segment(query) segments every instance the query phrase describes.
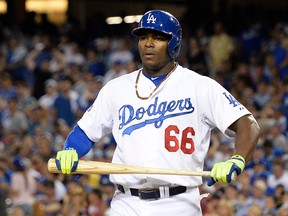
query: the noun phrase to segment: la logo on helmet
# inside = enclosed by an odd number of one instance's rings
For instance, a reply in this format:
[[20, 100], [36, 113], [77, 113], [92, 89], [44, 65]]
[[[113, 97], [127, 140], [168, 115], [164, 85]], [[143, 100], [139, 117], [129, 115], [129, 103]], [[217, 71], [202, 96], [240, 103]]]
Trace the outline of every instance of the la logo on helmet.
[[147, 23], [153, 22], [151, 23], [155, 24], [156, 19], [153, 14], [149, 13], [147, 20]]

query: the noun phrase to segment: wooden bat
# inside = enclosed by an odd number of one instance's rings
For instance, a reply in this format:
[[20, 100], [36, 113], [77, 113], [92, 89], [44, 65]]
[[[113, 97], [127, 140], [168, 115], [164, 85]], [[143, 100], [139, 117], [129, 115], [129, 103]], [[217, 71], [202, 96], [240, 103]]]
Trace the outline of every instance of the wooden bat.
[[[76, 171], [71, 173], [72, 174], [153, 174], [174, 175], [197, 176], [210, 177], [210, 171], [195, 171], [179, 170], [155, 168], [151, 168], [138, 166], [134, 166], [119, 164], [104, 162], [79, 160], [78, 165]], [[56, 163], [54, 158], [50, 158], [48, 162], [48, 171], [52, 173], [61, 173], [61, 171], [57, 169]]]
[[[78, 165], [76, 171], [70, 174], [151, 174], [174, 175], [195, 176], [210, 177], [210, 171], [194, 171], [182, 170], [178, 170], [159, 168], [152, 168], [139, 166], [135, 166], [120, 164], [110, 163], [106, 162], [92, 161], [79, 160]], [[57, 169], [55, 158], [50, 158], [48, 162], [48, 171], [52, 173], [61, 173], [61, 171]], [[231, 177], [232, 181], [235, 181], [237, 174], [234, 172]]]

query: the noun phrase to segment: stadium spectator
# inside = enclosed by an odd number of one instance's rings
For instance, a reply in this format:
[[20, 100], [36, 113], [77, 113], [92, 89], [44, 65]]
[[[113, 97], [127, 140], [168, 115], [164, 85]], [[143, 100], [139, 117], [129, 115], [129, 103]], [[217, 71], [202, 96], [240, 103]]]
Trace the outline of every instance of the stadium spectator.
[[235, 45], [234, 44], [233, 39], [227, 32], [223, 22], [219, 21], [215, 21], [213, 28], [213, 33], [210, 38], [208, 44], [208, 48], [209, 62], [210, 76], [214, 76], [215, 72], [223, 61], [231, 60], [232, 56], [233, 53], [235, 49]]
[[104, 77], [103, 79], [103, 83], [104, 85], [111, 80], [122, 75], [126, 74], [128, 72], [125, 70], [124, 63], [119, 60], [116, 60], [113, 64], [111, 68], [111, 69], [106, 72]]
[[84, 188], [76, 181], [68, 181], [67, 184], [67, 189], [68, 193], [66, 195], [63, 200], [63, 204], [62, 213], [65, 215], [69, 215], [74, 216], [79, 215], [86, 212], [86, 210], [85, 208], [87, 200], [85, 198], [86, 194]]
[[272, 170], [272, 174], [268, 177], [267, 182], [269, 189], [274, 190], [276, 189], [277, 185], [281, 184], [282, 185], [284, 186], [286, 192], [288, 189], [288, 180], [287, 182], [288, 177], [288, 173], [286, 167], [284, 167], [284, 164], [282, 159], [276, 159], [273, 161]]
[[106, 66], [109, 71], [112, 67], [113, 67], [115, 62], [120, 62], [124, 65], [125, 65], [134, 60], [134, 57], [132, 53], [129, 49], [129, 41], [125, 38], [124, 37], [122, 38], [116, 39], [110, 42], [111, 46], [110, 51], [111, 49], [111, 51], [108, 58], [108, 66]]
[[242, 203], [241, 194], [239, 192], [239, 188], [238, 184], [234, 183], [227, 185], [225, 188], [223, 196], [225, 199], [230, 201], [233, 207], [233, 213], [238, 211], [241, 207]]
[[54, 101], [53, 110], [54, 119], [63, 119], [69, 126], [69, 127], [73, 126], [76, 120], [76, 114], [78, 109], [77, 100], [79, 96], [77, 92], [73, 90], [72, 89], [72, 85], [73, 85], [71, 77], [67, 76], [62, 78], [62, 79], [58, 81], [59, 87], [59, 94]]
[[[2, 163], [1, 161], [0, 168], [0, 211], [3, 216], [6, 216], [7, 214], [7, 210], [8, 206], [6, 201], [7, 201], [10, 188], [9, 182], [8, 181], [5, 175], [5, 169], [6, 168], [2, 167]], [[3, 160], [1, 157], [0, 160]]]
[[103, 201], [103, 197], [102, 199], [103, 194], [101, 190], [97, 189], [94, 189], [88, 193], [87, 202], [88, 200], [86, 208], [87, 210], [87, 214], [90, 216], [104, 216], [105, 212], [107, 208], [107, 206]]
[[53, 79], [49, 79], [47, 80], [46, 80], [44, 84], [45, 84], [45, 94], [40, 97], [38, 101], [39, 101], [39, 105], [43, 107], [45, 109], [50, 110], [52, 107], [56, 98], [58, 95], [57, 89], [58, 85], [57, 81]]
[[[37, 187], [35, 179], [30, 175], [28, 173], [29, 169], [29, 165], [25, 164], [25, 160], [25, 159], [20, 157], [16, 155], [14, 159], [13, 160], [14, 169], [15, 169], [11, 179], [11, 188], [10, 195], [12, 199], [12, 203], [13, 207], [20, 207], [23, 211], [25, 216], [34, 216], [33, 207], [34, 204], [36, 200], [35, 199], [36, 191]], [[26, 161], [28, 161], [27, 157]]]
[[271, 139], [271, 140], [273, 143], [273, 148], [281, 149], [283, 152], [284, 153], [288, 153], [288, 141], [286, 136], [282, 134], [281, 127], [280, 125], [276, 124], [271, 127], [269, 134], [267, 134], [267, 139]]
[[[255, 214], [261, 216], [261, 209], [264, 209], [265, 204], [265, 200], [266, 196], [265, 195], [267, 188], [266, 182], [263, 180], [259, 179], [255, 181], [253, 185], [252, 194], [248, 197], [244, 203], [238, 210], [235, 215], [236, 216], [241, 216], [250, 215], [254, 215], [251, 213], [248, 212], [258, 212]], [[253, 205], [257, 205], [256, 207]], [[259, 211], [260, 209], [260, 213]]]
[[104, 76], [106, 71], [105, 65], [101, 58], [99, 57], [101, 57], [98, 50], [96, 48], [92, 47], [90, 47], [86, 52], [87, 57], [87, 61], [85, 65], [86, 65], [87, 70], [93, 74], [93, 76]]
[[200, 74], [204, 75], [208, 75], [208, 65], [207, 61], [206, 54], [201, 48], [200, 43], [196, 38], [192, 37], [189, 39], [188, 46], [189, 47], [186, 54], [187, 60], [188, 65], [187, 65], [190, 69], [195, 71]]
[[217, 208], [216, 210], [218, 214], [218, 215], [225, 216], [234, 216], [234, 206], [233, 206], [231, 201], [227, 199], [221, 199], [218, 204], [216, 208]]
[[13, 82], [13, 77], [12, 77], [7, 73], [9, 72], [5, 72], [2, 76], [1, 78], [0, 85], [0, 95], [3, 99], [7, 101], [8, 99], [12, 98], [16, 98], [17, 96], [17, 92], [16, 87]]
[[71, 41], [68, 46], [67, 49], [64, 50], [64, 54], [66, 61], [68, 65], [71, 64], [75, 64], [80, 66], [81, 67], [85, 65], [86, 57], [83, 53], [83, 51], [79, 43], [75, 41]]
[[24, 61], [26, 56], [28, 52], [28, 48], [25, 45], [20, 37], [21, 36], [14, 35], [10, 35], [10, 37], [7, 42], [7, 45], [4, 52], [5, 54], [6, 64], [5, 68], [8, 72], [12, 74], [15, 81], [20, 81], [18, 80], [24, 81], [28, 81], [29, 83], [29, 73], [26, 68], [25, 65]]
[[26, 65], [28, 69], [33, 75], [34, 79], [33, 90], [33, 96], [38, 99], [46, 93], [44, 87], [45, 85], [45, 81], [53, 77], [58, 72], [64, 69], [67, 61], [62, 53], [53, 47], [51, 43], [51, 39], [46, 35], [39, 38], [40, 42], [35, 44], [35, 48], [29, 52], [26, 58]]
[[1, 120], [1, 124], [4, 131], [4, 133], [10, 133], [20, 135], [20, 136], [25, 134], [27, 132], [28, 126], [28, 122], [27, 117], [24, 112], [18, 109], [17, 108], [17, 99], [15, 98], [9, 98], [7, 102], [7, 108], [3, 111]]
[[277, 208], [276, 201], [273, 195], [267, 195], [265, 199], [265, 206], [263, 210], [263, 212], [262, 210], [264, 216], [276, 216], [277, 210]]
[[45, 181], [39, 183], [38, 186], [38, 205], [35, 210], [37, 211], [37, 215], [49, 216], [60, 215], [61, 215], [62, 209], [61, 201], [60, 203], [58, 199], [57, 201], [55, 194], [56, 194], [55, 191], [56, 190], [54, 182], [49, 180], [45, 180]]
[[87, 81], [87, 89], [83, 92], [82, 96], [78, 98], [77, 102], [79, 107], [80, 112], [84, 113], [93, 103], [98, 94], [100, 90], [103, 86], [103, 77], [101, 76], [95, 76], [93, 80], [89, 81]]

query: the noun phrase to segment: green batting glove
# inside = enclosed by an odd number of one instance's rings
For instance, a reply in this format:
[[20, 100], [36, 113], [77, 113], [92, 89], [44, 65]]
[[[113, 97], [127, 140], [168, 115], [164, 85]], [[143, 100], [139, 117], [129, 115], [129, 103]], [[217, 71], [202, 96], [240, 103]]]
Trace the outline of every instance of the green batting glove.
[[224, 162], [215, 163], [211, 171], [211, 179], [208, 180], [207, 185], [210, 186], [211, 186], [217, 182], [230, 183], [232, 174], [236, 171], [237, 175], [241, 174], [245, 167], [245, 160], [242, 156], [238, 155], [234, 155], [228, 160]]
[[62, 150], [57, 152], [56, 161], [56, 165], [59, 171], [60, 169], [63, 174], [70, 174], [70, 173], [75, 171], [78, 165], [79, 158], [77, 153], [76, 150], [72, 149], [65, 149], [67, 150]]

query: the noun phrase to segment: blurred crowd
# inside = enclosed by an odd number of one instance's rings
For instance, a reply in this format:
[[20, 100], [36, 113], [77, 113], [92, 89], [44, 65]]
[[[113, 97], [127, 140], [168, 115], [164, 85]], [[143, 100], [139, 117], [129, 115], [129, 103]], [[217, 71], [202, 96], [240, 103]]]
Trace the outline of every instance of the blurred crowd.
[[[65, 138], [86, 109], [90, 107], [102, 87], [110, 80], [140, 68], [141, 64], [137, 51], [137, 41], [129, 34], [134, 25], [124, 28], [122, 36], [100, 36], [81, 31], [70, 22], [57, 27], [43, 17], [43, 22], [13, 27], [1, 26], [0, 39], [0, 216], [20, 216], [24, 215], [47, 216], [85, 215], [90, 216], [108, 216], [110, 202], [115, 189], [107, 175], [72, 175], [52, 174], [47, 171], [47, 161], [62, 149]], [[236, 35], [230, 34], [224, 22], [216, 21], [210, 30], [200, 25], [192, 32], [188, 32], [189, 26], [185, 26], [180, 55], [177, 61], [183, 66], [216, 80], [234, 95], [238, 101], [245, 105], [256, 117], [261, 127], [261, 136], [255, 153], [242, 174], [232, 184], [226, 185], [218, 183], [210, 188], [205, 185], [206, 179], [200, 189], [203, 194], [202, 206], [204, 216], [288, 216], [288, 210], [288, 139], [287, 127], [288, 107], [288, 25], [280, 19], [268, 28], [264, 28], [264, 23], [252, 23], [244, 28]], [[212, 134], [211, 145], [205, 163], [205, 170], [210, 170], [215, 162], [222, 161], [230, 157], [233, 150], [233, 139], [227, 139], [216, 129]], [[101, 139], [83, 159], [110, 162], [116, 145], [113, 135], [109, 134]]]

